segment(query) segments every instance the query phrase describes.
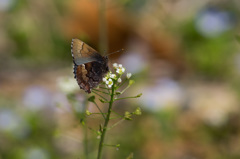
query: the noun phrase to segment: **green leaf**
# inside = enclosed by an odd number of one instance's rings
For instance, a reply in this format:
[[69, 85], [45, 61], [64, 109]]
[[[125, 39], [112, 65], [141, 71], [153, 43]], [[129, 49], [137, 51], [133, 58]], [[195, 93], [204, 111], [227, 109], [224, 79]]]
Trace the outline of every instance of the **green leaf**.
[[95, 103], [95, 96], [92, 96], [88, 98], [88, 101], [91, 102]]
[[142, 96], [142, 93], [141, 93], [136, 96], [138, 98]]
[[99, 97], [99, 101], [102, 103], [109, 103], [109, 102], [104, 100], [100, 98]]

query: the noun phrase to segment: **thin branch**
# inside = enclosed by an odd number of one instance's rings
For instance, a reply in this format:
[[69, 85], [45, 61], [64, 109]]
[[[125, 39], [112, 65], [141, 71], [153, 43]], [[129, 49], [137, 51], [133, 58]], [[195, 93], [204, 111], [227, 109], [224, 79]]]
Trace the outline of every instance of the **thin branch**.
[[109, 89], [104, 87], [100, 87], [98, 88], [105, 89], [109, 90]]
[[109, 93], [105, 92], [99, 90], [93, 89], [95, 91], [109, 95]]
[[104, 114], [100, 108], [95, 101], [94, 103], [98, 109], [101, 113], [99, 114], [103, 114], [102, 115], [105, 120], [106, 118]]
[[135, 96], [133, 97], [126, 97], [122, 98], [114, 99], [114, 101], [126, 99], [133, 98], [139, 98]]
[[103, 145], [104, 146], [115, 147], [119, 147], [116, 145], [104, 144]]
[[128, 85], [122, 92], [121, 90], [121, 94], [122, 94], [131, 86]]
[[126, 83], [127, 79], [125, 79], [118, 87], [117, 85], [117, 89], [124, 85]]
[[106, 101], [108, 100], [101, 95], [94, 91], [91, 91], [102, 98]]
[[121, 117], [125, 117], [116, 112], [112, 110], [112, 112]]
[[108, 130], [109, 130], [121, 123], [125, 120], [124, 118], [120, 120], [107, 129]]
[[115, 119], [119, 119], [123, 117], [111, 117], [110, 120]]

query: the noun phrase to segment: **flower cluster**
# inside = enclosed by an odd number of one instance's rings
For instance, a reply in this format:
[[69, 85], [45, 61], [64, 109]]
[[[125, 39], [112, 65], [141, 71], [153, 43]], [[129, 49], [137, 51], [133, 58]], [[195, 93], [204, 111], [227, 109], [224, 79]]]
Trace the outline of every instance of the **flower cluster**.
[[[112, 88], [112, 87], [115, 82], [120, 83], [122, 82], [121, 76], [124, 74], [125, 70], [125, 68], [121, 65], [123, 64], [119, 64], [115, 63], [113, 65], [114, 71], [115, 73], [110, 72], [103, 78], [103, 82], [105, 83], [108, 88]], [[131, 76], [131, 73], [127, 73], [126, 77], [128, 80]]]
[[103, 78], [103, 82], [110, 88], [111, 88], [113, 84], [113, 80], [116, 78], [116, 74], [112, 74], [112, 72], [108, 72], [108, 74]]

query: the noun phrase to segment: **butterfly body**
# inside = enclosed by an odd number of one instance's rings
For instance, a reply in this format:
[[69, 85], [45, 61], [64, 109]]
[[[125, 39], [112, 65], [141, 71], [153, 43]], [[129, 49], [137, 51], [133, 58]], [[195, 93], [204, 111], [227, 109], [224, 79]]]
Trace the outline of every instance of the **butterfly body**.
[[109, 70], [108, 63], [108, 57], [101, 56], [98, 52], [80, 40], [78, 39], [73, 39], [72, 42], [71, 49], [73, 60], [74, 65], [74, 69], [73, 74], [74, 72], [74, 78], [76, 79], [79, 86], [83, 90], [88, 93], [91, 93], [91, 90], [99, 84], [104, 76]]

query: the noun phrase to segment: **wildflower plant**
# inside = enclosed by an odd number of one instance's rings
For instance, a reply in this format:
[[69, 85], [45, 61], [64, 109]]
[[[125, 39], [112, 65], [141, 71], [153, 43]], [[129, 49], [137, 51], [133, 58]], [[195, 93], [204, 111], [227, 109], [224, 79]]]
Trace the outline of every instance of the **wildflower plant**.
[[[87, 100], [95, 104], [100, 113], [95, 113], [91, 112], [88, 110], [86, 110], [86, 116], [90, 116], [93, 114], [99, 114], [103, 117], [104, 121], [105, 122], [98, 127], [100, 127], [98, 131], [96, 131], [99, 139], [100, 139], [98, 148], [98, 152], [97, 159], [101, 159], [103, 146], [111, 146], [117, 148], [115, 149], [119, 149], [120, 145], [118, 144], [113, 145], [104, 143], [105, 136], [107, 131], [108, 131], [122, 122], [126, 120], [132, 120], [132, 116], [135, 115], [141, 115], [141, 109], [137, 108], [134, 112], [130, 112], [126, 111], [123, 115], [121, 115], [114, 111], [113, 110], [112, 108], [115, 101], [127, 99], [132, 98], [138, 98], [143, 94], [139, 94], [135, 96], [125, 97], [120, 97], [133, 83], [134, 85], [134, 80], [131, 79], [131, 73], [127, 73], [125, 74], [126, 69], [120, 64], [114, 63], [113, 66], [114, 70], [107, 73], [107, 75], [103, 78], [102, 83], [97, 87], [101, 89], [93, 89], [92, 92], [96, 94], [99, 98], [100, 102], [108, 104], [108, 108], [107, 113], [103, 113], [103, 112], [100, 108], [95, 101], [95, 96], [92, 96]], [[117, 115], [119, 121], [118, 121], [110, 126], [109, 125], [109, 121], [112, 119], [117, 119], [111, 117], [112, 114]]]

